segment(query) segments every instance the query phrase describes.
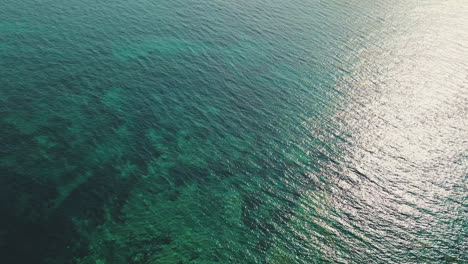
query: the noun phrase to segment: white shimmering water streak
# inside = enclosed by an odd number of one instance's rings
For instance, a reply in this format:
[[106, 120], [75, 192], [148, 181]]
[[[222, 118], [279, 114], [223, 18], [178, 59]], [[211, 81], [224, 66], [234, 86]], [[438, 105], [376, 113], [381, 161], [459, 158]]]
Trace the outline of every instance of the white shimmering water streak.
[[[462, 0], [419, 2], [412, 6], [394, 6], [385, 17], [381, 28], [375, 28], [372, 34], [379, 37], [360, 57], [351, 76], [342, 82], [340, 89], [350, 95], [343, 109], [335, 118], [350, 132], [352, 145], [346, 147], [345, 156], [347, 161], [342, 169], [346, 175], [345, 180], [339, 181], [333, 206], [349, 214], [348, 223], [354, 223], [376, 247], [382, 261], [398, 262], [405, 253], [412, 252], [414, 261], [423, 259], [461, 261], [466, 257], [466, 246], [459, 245], [467, 231], [452, 223], [467, 221], [462, 208], [466, 206], [468, 129], [468, 5]], [[457, 249], [451, 246], [458, 243]]]

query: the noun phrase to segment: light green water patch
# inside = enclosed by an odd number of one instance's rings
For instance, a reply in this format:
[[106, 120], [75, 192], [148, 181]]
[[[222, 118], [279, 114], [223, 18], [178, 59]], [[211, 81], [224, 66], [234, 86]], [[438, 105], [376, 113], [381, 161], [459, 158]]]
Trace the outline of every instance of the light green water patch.
[[160, 57], [167, 58], [178, 55], [182, 55], [197, 56], [209, 54], [218, 58], [222, 58], [226, 67], [233, 66], [237, 71], [237, 64], [242, 63], [243, 67], [264, 66], [265, 61], [273, 50], [273, 48], [262, 49], [263, 40], [249, 41], [242, 41], [225, 46], [215, 45], [198, 41], [169, 37], [159, 37], [157, 38], [150, 38], [143, 40], [130, 40], [125, 43], [118, 43], [112, 47], [114, 57], [122, 61], [126, 61], [140, 57], [145, 57], [153, 53]]
[[58, 145], [57, 143], [53, 141], [50, 137], [43, 135], [39, 135], [34, 138], [36, 142], [37, 142], [39, 146], [43, 148], [48, 149], [52, 148]]
[[5, 55], [9, 54], [14, 50], [14, 46], [6, 44], [7, 43], [0, 43], [0, 55]]
[[16, 155], [5, 155], [0, 158], [0, 166], [2, 167], [11, 168], [15, 167], [17, 163], [17, 159]]
[[200, 43], [182, 39], [167, 37], [160, 37], [158, 38], [151, 38], [140, 41], [133, 41], [129, 40], [128, 43], [121, 43], [114, 45], [112, 49], [115, 57], [120, 60], [125, 61], [137, 58], [138, 57], [145, 57], [152, 53], [156, 53], [158, 56], [165, 57], [175, 56], [181, 54], [199, 55], [207, 48]]
[[59, 144], [55, 142], [49, 137], [43, 135], [39, 135], [34, 138], [34, 140], [37, 144], [39, 150], [38, 154], [41, 159], [45, 161], [51, 162], [56, 158], [56, 154], [54, 154], [52, 150], [53, 148], [58, 146]]
[[121, 88], [115, 87], [105, 92], [101, 100], [103, 104], [112, 109], [121, 110], [122, 105], [126, 102], [124, 92], [125, 91]]
[[111, 138], [110, 140], [102, 141], [96, 144], [93, 152], [90, 156], [89, 161], [94, 164], [105, 164], [115, 159], [120, 160], [125, 155], [127, 147], [120, 141], [117, 139]]
[[33, 33], [37, 33], [40, 28], [36, 26], [31, 25], [27, 23], [22, 22], [4, 21], [0, 21], [0, 34], [12, 34]]

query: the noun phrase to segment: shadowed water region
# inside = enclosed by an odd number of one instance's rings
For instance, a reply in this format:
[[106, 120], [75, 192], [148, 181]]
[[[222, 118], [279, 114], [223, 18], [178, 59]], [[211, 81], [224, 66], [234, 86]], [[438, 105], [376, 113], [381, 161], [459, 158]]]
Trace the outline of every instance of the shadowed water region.
[[107, 1], [1, 0], [0, 11], [0, 263], [41, 264], [272, 263], [468, 263], [467, 173], [468, 167], [468, 7], [465, 0], [390, 1], [378, 0], [292, 0], [211, 1], [203, 0], [113, 0]]

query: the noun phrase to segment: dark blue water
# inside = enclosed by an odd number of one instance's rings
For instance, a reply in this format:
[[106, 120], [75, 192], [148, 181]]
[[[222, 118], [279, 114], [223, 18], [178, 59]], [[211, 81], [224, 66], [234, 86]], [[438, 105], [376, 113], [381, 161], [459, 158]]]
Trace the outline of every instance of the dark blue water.
[[75, 264], [238, 263], [468, 263], [467, 177], [468, 173], [468, 6], [464, 0], [390, 1], [324, 1], [312, 0], [276, 1], [137, 0], [83, 1], [33, 0], [17, 1], [1, 0], [0, 7], [0, 253], [1, 263]]

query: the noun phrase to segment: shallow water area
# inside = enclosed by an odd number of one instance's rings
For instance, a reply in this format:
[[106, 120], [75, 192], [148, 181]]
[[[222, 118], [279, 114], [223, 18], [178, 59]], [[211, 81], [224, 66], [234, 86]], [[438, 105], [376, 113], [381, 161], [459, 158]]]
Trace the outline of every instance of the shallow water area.
[[467, 263], [468, 257], [467, 177], [468, 173], [468, 7], [463, 0], [434, 1], [288, 1], [147, 1], [91, 1], [25, 0], [0, 3], [0, 223], [0, 252], [2, 263], [72, 264], [240, 263]]

